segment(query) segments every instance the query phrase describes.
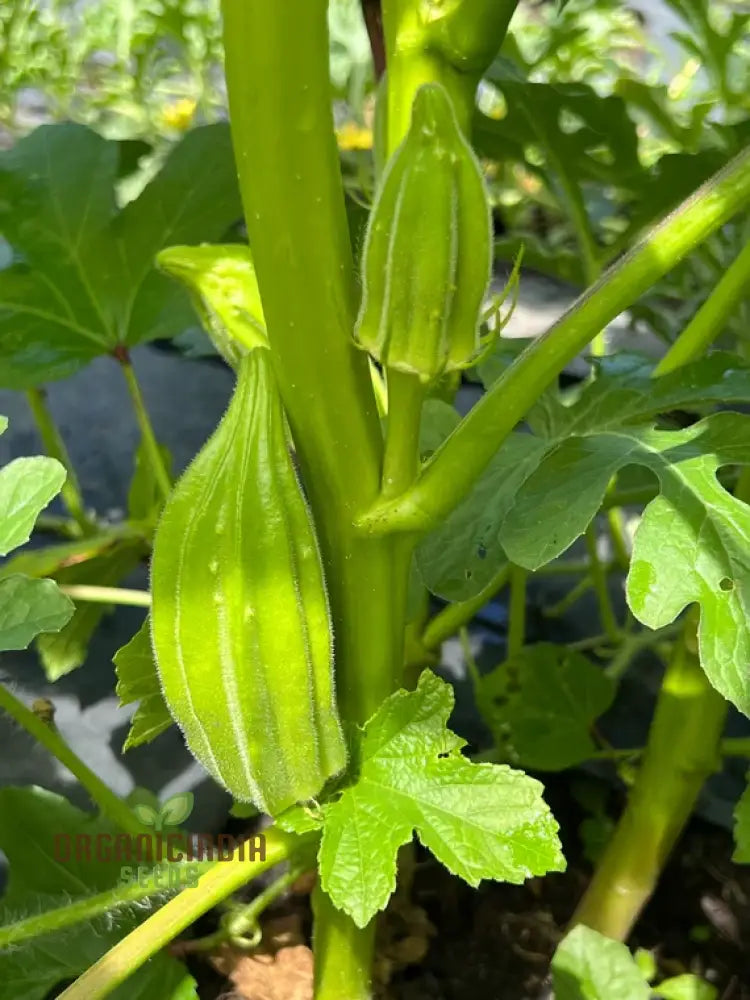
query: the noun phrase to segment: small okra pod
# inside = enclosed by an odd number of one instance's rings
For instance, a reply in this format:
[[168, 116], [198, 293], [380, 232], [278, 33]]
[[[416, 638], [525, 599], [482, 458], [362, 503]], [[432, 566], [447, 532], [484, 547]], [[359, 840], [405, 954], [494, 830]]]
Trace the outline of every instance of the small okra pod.
[[427, 384], [444, 373], [468, 367], [480, 347], [479, 328], [483, 301], [490, 279], [492, 256], [490, 211], [481, 169], [473, 151], [461, 131], [449, 96], [442, 84], [424, 84], [415, 95], [408, 134], [386, 166], [370, 218], [364, 246], [362, 266], [363, 297], [355, 328], [355, 341], [386, 367], [415, 374]]
[[215, 432], [184, 474], [167, 503], [156, 532], [152, 564], [152, 641], [165, 700], [195, 757], [238, 801], [249, 801], [273, 815], [320, 792], [326, 780], [345, 768], [346, 752], [335, 700], [330, 617], [320, 557], [312, 521], [288, 452], [283, 410], [271, 367], [269, 350], [257, 348], [239, 359], [237, 386], [228, 410]]

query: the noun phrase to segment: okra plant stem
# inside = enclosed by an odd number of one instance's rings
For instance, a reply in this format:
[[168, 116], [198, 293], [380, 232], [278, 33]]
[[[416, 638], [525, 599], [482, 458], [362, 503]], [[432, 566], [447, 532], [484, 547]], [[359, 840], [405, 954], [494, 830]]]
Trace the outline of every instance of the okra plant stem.
[[466, 495], [504, 440], [557, 375], [593, 337], [698, 245], [750, 201], [750, 147], [739, 154], [639, 242], [636, 246], [602, 276], [547, 333], [534, 342], [513, 362], [428, 461], [414, 486], [398, 499], [374, 507], [359, 519], [360, 529], [366, 532], [428, 531], [449, 514]]
[[684, 638], [677, 642], [661, 688], [647, 746], [637, 780], [622, 816], [573, 919], [573, 924], [584, 924], [611, 938], [625, 940], [654, 889], [668, 856], [694, 808], [696, 799], [705, 781], [718, 765], [720, 739], [727, 713], [727, 702], [711, 687], [695, 655], [687, 649]]
[[124, 832], [137, 836], [143, 833], [144, 829], [126, 803], [115, 794], [73, 751], [64, 740], [55, 727], [45, 722], [13, 695], [4, 685], [0, 685], [0, 711], [4, 711], [20, 725], [60, 762], [82, 785], [102, 812]]
[[418, 471], [420, 419], [425, 392], [417, 377], [411, 374], [390, 369], [387, 380], [388, 392], [388, 411], [392, 416], [387, 425], [382, 484], [382, 494], [384, 498], [398, 496], [414, 482]]
[[87, 514], [79, 482], [67, 449], [48, 407], [43, 389], [36, 388], [27, 391], [26, 396], [35, 422], [47, 454], [61, 463], [66, 470], [67, 476], [61, 490], [62, 500], [83, 535], [91, 534], [97, 530], [96, 524]]
[[[357, 290], [345, 210], [340, 166], [333, 125], [326, 0], [285, 0], [284, 4], [223, 0], [226, 70], [231, 126], [246, 220], [277, 378], [296, 446], [321, 545], [335, 638], [336, 683], [341, 714], [350, 721], [364, 723], [402, 679], [410, 542], [364, 538], [353, 526], [357, 513], [374, 503], [380, 491], [383, 462], [383, 439], [366, 354], [355, 347], [352, 334], [357, 305]], [[349, 1000], [370, 995], [374, 926], [360, 930], [345, 913], [327, 905], [317, 908], [316, 1000]]]
[[171, 492], [172, 484], [161, 453], [132, 363], [127, 355], [122, 356], [118, 355], [117, 359], [121, 366], [146, 451], [157, 485], [164, 499], [168, 497]]
[[599, 554], [598, 547], [598, 535], [595, 521], [586, 529], [585, 538], [589, 558], [591, 579], [597, 599], [602, 627], [611, 641], [615, 642], [619, 641], [619, 629], [608, 590], [607, 569]]
[[285, 860], [296, 852], [307, 849], [312, 838], [287, 835], [273, 826], [265, 830], [265, 857], [261, 860], [240, 860], [239, 847], [235, 856], [229, 862], [217, 862], [200, 878], [197, 886], [183, 891], [140, 925], [116, 945], [59, 996], [59, 1000], [102, 1000], [136, 971], [150, 958], [168, 944], [197, 919], [247, 882]]
[[655, 369], [655, 374], [663, 375], [684, 364], [700, 359], [721, 333], [738, 302], [747, 294], [750, 287], [750, 243], [749, 241], [724, 274], [705, 302], [681, 333]]
[[475, 616], [508, 582], [510, 575], [510, 564], [504, 564], [482, 590], [474, 597], [447, 605], [425, 627], [421, 640], [422, 646], [429, 651], [438, 650], [443, 642], [457, 634], [460, 628], [468, 624]]
[[342, 913], [336, 909], [318, 884], [313, 892], [313, 912], [314, 992], [315, 1000], [370, 1000], [372, 994], [370, 984], [375, 941], [376, 923], [375, 919], [364, 929], [358, 928], [350, 919], [342, 919]]

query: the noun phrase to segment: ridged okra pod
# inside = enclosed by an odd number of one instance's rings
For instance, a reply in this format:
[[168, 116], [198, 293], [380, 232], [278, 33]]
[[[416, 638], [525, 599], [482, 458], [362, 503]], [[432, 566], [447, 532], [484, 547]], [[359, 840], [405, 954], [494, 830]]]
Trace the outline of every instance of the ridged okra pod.
[[227, 412], [215, 432], [181, 478], [167, 504], [155, 536], [152, 570], [152, 640], [165, 699], [193, 754], [237, 800], [250, 801], [273, 816], [294, 803], [316, 796], [327, 779], [345, 767], [346, 755], [335, 699], [330, 618], [319, 552], [311, 519], [287, 449], [284, 416], [267, 349], [255, 349], [240, 360], [236, 389]]
[[418, 89], [413, 103], [410, 130], [386, 166], [366, 234], [362, 265], [363, 298], [355, 329], [356, 342], [387, 367], [415, 374], [426, 384], [448, 371], [466, 368], [479, 350], [479, 327], [483, 300], [489, 283], [492, 258], [490, 212], [480, 165], [461, 131], [449, 95], [441, 84], [428, 83]]

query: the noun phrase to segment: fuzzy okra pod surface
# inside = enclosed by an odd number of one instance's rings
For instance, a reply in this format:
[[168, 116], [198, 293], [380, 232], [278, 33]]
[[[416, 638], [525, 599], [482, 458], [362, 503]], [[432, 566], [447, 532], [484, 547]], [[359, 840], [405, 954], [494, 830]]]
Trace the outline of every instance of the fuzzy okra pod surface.
[[329, 608], [314, 528], [288, 452], [283, 411], [267, 350], [257, 348], [241, 359], [236, 388], [227, 412], [216, 431], [181, 478], [167, 504], [155, 536], [152, 569], [152, 639], [164, 696], [194, 755], [237, 800], [250, 801], [271, 815], [317, 794], [327, 779], [345, 767], [346, 751], [336, 707]]

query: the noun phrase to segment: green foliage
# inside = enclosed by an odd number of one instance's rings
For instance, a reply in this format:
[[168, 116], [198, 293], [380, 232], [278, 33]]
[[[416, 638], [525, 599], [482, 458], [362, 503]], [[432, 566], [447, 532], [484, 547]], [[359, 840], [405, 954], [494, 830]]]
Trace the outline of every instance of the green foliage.
[[558, 948], [552, 962], [552, 974], [556, 1000], [648, 1000], [651, 996], [665, 1000], [717, 1000], [718, 992], [714, 986], [690, 973], [664, 980], [656, 986], [648, 986], [655, 973], [653, 959], [646, 953], [648, 960], [644, 963], [640, 953], [633, 957], [625, 945], [610, 939], [583, 925], [579, 925], [567, 935]]
[[584, 926], [578, 926], [568, 934], [556, 951], [551, 966], [556, 1000], [648, 1000], [650, 991], [647, 983], [625, 944], [611, 940]]
[[241, 212], [227, 127], [218, 125], [195, 130], [169, 155], [162, 169], [135, 201], [118, 209], [114, 189], [118, 165], [118, 145], [78, 125], [44, 126], [0, 156], [0, 230], [14, 251], [14, 261], [0, 272], [0, 384], [18, 389], [69, 375], [95, 357], [156, 338], [173, 336], [191, 323], [191, 311], [182, 290], [154, 269], [154, 257], [166, 244], [219, 238]]
[[615, 698], [616, 686], [602, 670], [581, 654], [547, 642], [525, 647], [522, 652], [501, 664], [489, 674], [476, 678], [477, 702], [504, 758], [516, 766], [538, 770], [558, 771], [574, 766], [592, 757], [597, 748], [591, 737], [592, 723], [609, 708]]
[[[60, 463], [50, 457], [16, 458], [0, 470], [0, 555], [6, 555], [29, 539], [38, 515], [60, 491], [66, 475]], [[51, 580], [41, 580], [22, 574], [17, 570], [0, 577], [0, 651], [25, 649], [39, 634], [57, 632], [65, 626], [73, 613], [73, 604]], [[0, 435], [7, 429], [7, 419], [0, 416]]]
[[163, 697], [151, 644], [150, 626], [148, 618], [132, 639], [114, 655], [117, 678], [116, 692], [122, 706], [138, 703], [126, 740], [123, 746], [123, 752], [151, 741], [171, 726], [173, 721]]
[[[118, 885], [121, 862], [104, 862], [93, 857], [76, 859], [75, 850], [70, 860], [62, 860], [61, 848], [55, 846], [55, 837], [85, 837], [92, 845], [97, 835], [113, 832], [105, 821], [79, 811], [63, 798], [41, 788], [6, 788], [0, 790], [0, 846], [11, 864], [8, 888], [0, 901], [0, 924], [4, 925], [33, 914], [37, 915], [81, 900]], [[115, 942], [139, 923], [143, 916], [131, 907], [122, 907], [107, 915], [59, 932], [52, 932], [0, 953], [0, 999], [5, 1000], [42, 1000], [62, 981], [75, 977], [101, 957]], [[124, 986], [110, 995], [120, 1000], [149, 1000], [157, 995], [165, 1000], [197, 1000], [194, 981], [182, 964], [163, 953], [132, 977]]]
[[385, 906], [396, 885], [396, 857], [399, 846], [411, 841], [415, 831], [421, 842], [452, 872], [476, 887], [483, 878], [519, 883], [532, 875], [561, 870], [564, 864], [557, 835], [557, 826], [541, 796], [540, 783], [503, 765], [473, 764], [460, 753], [464, 742], [446, 727], [454, 702], [451, 688], [429, 671], [423, 672], [416, 692], [399, 691], [388, 699], [362, 730], [353, 734], [352, 757], [356, 764], [352, 779], [344, 784], [332, 802], [323, 804], [319, 820], [298, 810], [294, 829], [322, 826], [319, 868], [322, 886], [337, 907], [349, 914], [358, 926], [363, 927]]

